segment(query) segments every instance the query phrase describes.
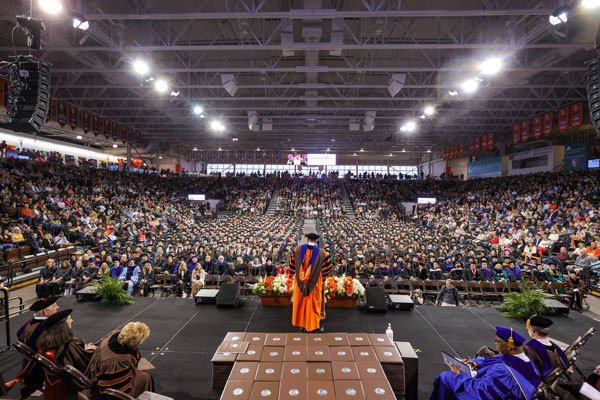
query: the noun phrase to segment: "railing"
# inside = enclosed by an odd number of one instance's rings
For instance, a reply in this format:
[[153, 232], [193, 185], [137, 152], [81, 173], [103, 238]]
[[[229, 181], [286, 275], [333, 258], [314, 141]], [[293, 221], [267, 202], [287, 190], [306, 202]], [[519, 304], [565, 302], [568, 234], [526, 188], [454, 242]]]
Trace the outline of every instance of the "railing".
[[0, 320], [0, 324], [4, 324], [6, 332], [5, 331], [6, 337], [6, 346], [0, 348], [0, 354], [10, 349], [11, 345], [10, 325], [9, 302], [9, 294], [8, 290], [4, 288], [0, 288], [0, 293], [2, 293], [2, 298], [0, 298], [0, 305], [2, 306], [4, 314]]

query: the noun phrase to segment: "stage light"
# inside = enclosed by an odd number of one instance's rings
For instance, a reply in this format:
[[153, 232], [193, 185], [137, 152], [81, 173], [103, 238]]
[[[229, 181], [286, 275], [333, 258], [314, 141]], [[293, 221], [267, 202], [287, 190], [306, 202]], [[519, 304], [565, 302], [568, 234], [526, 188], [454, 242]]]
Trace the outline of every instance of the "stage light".
[[291, 150], [293, 152], [297, 151], [295, 149], [295, 148], [292, 147]]
[[391, 153], [388, 155], [391, 157], [394, 155]]
[[402, 152], [405, 153], [406, 151], [406, 149], [402, 149]]
[[424, 114], [422, 114], [418, 117], [421, 119], [426, 119], [426, 115]]
[[218, 151], [222, 151], [222, 148], [220, 147], [219, 146]]
[[431, 153], [431, 149], [429, 149], [428, 148], [427, 153]]
[[331, 139], [331, 142], [335, 142], [336, 140], [335, 139]]
[[466, 93], [472, 93], [476, 91], [478, 89], [479, 85], [479, 81], [475, 79], [468, 79], [461, 84], [462, 90]]
[[331, 151], [330, 148], [327, 148], [326, 151], [329, 152]]
[[552, 25], [558, 25], [562, 23], [566, 23], [568, 20], [568, 8], [564, 7], [560, 7], [551, 15], [549, 17], [549, 23]]
[[195, 147], [194, 146], [193, 151], [198, 151], [197, 147]]
[[81, 140], [82, 140], [82, 136], [81, 135], [77, 135], [76, 138], [76, 139]]
[[73, 28], [77, 28], [81, 30], [86, 31], [89, 27], [90, 26], [88, 21], [81, 14], [75, 13], [73, 16], [72, 24]]
[[362, 147], [360, 150], [360, 152], [364, 152], [365, 151]]
[[[133, 63], [133, 68], [135, 72], [141, 75], [146, 75], [149, 71], [149, 67], [147, 63], [142, 60], [135, 60]], [[147, 82], [153, 80], [153, 78], [148, 78]]]
[[432, 116], [435, 112], [435, 108], [433, 106], [429, 105], [424, 108], [423, 113], [427, 116]]
[[118, 145], [117, 144], [113, 144], [112, 147], [114, 148], [118, 148]]
[[225, 130], [225, 127], [220, 121], [216, 120], [212, 120], [210, 124], [210, 126], [213, 131], [222, 132]]
[[600, 0], [582, 0], [581, 5], [583, 7], [588, 9], [592, 9], [596, 8], [600, 6]]
[[203, 108], [199, 105], [195, 105], [193, 108], [193, 113], [197, 115], [199, 115], [203, 113], [204, 112]]
[[160, 79], [155, 82], [154, 86], [157, 91], [162, 93], [167, 91], [168, 89], [168, 83], [165, 81], [161, 79]]
[[260, 151], [260, 147], [257, 147], [256, 151]]
[[231, 139], [234, 141], [238, 141], [238, 139], [239, 138], [235, 137]]
[[415, 122], [413, 121], [408, 121], [407, 123], [403, 125], [400, 129], [403, 132], [411, 132], [415, 131], [417, 126]]
[[355, 153], [353, 153], [353, 156], [357, 156], [357, 154]]
[[458, 91], [454, 90], [453, 92], [452, 90], [448, 92], [449, 95], [455, 97], [453, 96], [457, 96], [459, 95]]
[[482, 74], [489, 75], [494, 75], [501, 71], [502, 69], [502, 60], [499, 58], [492, 57], [494, 58], [489, 58], [484, 61], [480, 64], [479, 68]]
[[179, 96], [180, 93], [181, 92], [177, 91], [172, 90], [170, 94], [170, 96], [175, 97]]
[[62, 4], [60, 0], [39, 0], [38, 3], [41, 9], [46, 12], [52, 14], [56, 14], [63, 10], [63, 8]]

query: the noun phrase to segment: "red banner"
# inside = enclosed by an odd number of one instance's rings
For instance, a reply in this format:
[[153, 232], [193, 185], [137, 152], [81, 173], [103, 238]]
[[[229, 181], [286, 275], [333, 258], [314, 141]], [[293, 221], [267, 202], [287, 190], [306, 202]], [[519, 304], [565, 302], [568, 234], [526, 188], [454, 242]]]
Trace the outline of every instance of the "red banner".
[[94, 113], [93, 113], [91, 118], [92, 122], [92, 131], [94, 135], [94, 136], [98, 136], [102, 130], [101, 120], [99, 115]]
[[550, 136], [552, 132], [553, 128], [553, 112], [548, 112], [550, 113], [546, 113], [543, 117], [543, 132], [545, 136]]
[[524, 143], [525, 142], [528, 140], [530, 125], [529, 121], [525, 121], [521, 122], [521, 139]]
[[70, 127], [74, 130], [78, 127], [78, 111], [77, 107], [73, 105], [69, 105], [68, 108], [68, 118]]
[[568, 129], [569, 119], [569, 106], [565, 106], [567, 107], [560, 108], [558, 112], [558, 126], [559, 132], [564, 133]]
[[520, 124], [518, 123], [514, 125], [513, 126], [513, 140], [514, 144], [518, 144], [520, 141]]
[[480, 139], [481, 138], [477, 137], [473, 140], [475, 140], [474, 147], [475, 153], [479, 153], [481, 151], [480, 144]]
[[577, 129], [582, 125], [583, 121], [583, 102], [577, 102], [579, 103], [572, 104], [570, 107], [571, 119], [570, 118], [571, 124], [572, 129]]
[[481, 151], [483, 152], [487, 151], [487, 134], [484, 133], [481, 137]]
[[106, 139], [109, 139], [111, 135], [111, 133], [112, 125], [110, 120], [105, 118], [102, 118], [103, 124], [103, 133]]
[[460, 145], [459, 146], [459, 156], [462, 157], [465, 155], [465, 146], [466, 145], [462, 144]]
[[542, 133], [542, 116], [536, 116], [538, 117], [534, 117], [533, 122], [532, 134], [534, 138], [534, 139], [538, 139], [541, 137]]
[[488, 135], [488, 150], [491, 151], [493, 150], [494, 144], [494, 134], [495, 133], [491, 132]]
[[90, 116], [91, 116], [90, 112], [86, 110], [81, 110], [80, 112], [80, 116], [82, 128], [85, 134], [87, 134], [91, 129], [91, 120]]
[[67, 121], [67, 105], [65, 102], [61, 101], [57, 101], [57, 115], [56, 119], [60, 126], [63, 127], [66, 125]]
[[474, 139], [471, 139], [470, 142], [469, 147], [469, 151], [472, 155], [474, 152]]

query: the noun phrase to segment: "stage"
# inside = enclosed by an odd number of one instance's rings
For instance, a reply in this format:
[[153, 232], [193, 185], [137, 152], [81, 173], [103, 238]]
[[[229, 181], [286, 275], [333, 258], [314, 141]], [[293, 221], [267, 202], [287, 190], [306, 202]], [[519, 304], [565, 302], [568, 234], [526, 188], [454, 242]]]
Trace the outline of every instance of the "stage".
[[[193, 299], [166, 299], [136, 298], [136, 303], [128, 306], [105, 306], [97, 302], [77, 302], [73, 296], [59, 299], [60, 308], [73, 308], [73, 328], [76, 335], [88, 341], [95, 341], [111, 330], [129, 321], [143, 321], [151, 327], [151, 335], [142, 348], [142, 354], [156, 366], [152, 373], [156, 380], [157, 391], [178, 400], [205, 399], [219, 399], [221, 393], [211, 390], [211, 359], [226, 333], [230, 331], [297, 332], [290, 324], [291, 308], [264, 308], [256, 297], [246, 297], [243, 307], [235, 309], [218, 309], [213, 305], [194, 305]], [[330, 309], [324, 324], [327, 332], [353, 332], [384, 333], [390, 321], [394, 332], [394, 340], [410, 342], [415, 349], [419, 349], [419, 399], [428, 399], [434, 377], [446, 369], [441, 359], [440, 351], [472, 355], [482, 344], [493, 346], [494, 326], [499, 325], [517, 328], [521, 333], [526, 334], [523, 324], [503, 317], [494, 309], [488, 306], [464, 308], [438, 307], [430, 305], [419, 305], [412, 311], [395, 311], [384, 314], [374, 314], [354, 309]], [[600, 322], [572, 311], [568, 317], [560, 316], [552, 317], [555, 322], [552, 336], [561, 341], [569, 343], [593, 326], [600, 330]], [[592, 349], [600, 347], [600, 334], [593, 337], [584, 348], [577, 365], [588, 374], [600, 362]], [[22, 358], [15, 350], [0, 354], [0, 370], [6, 379], [12, 379], [17, 372]], [[31, 316], [29, 312], [10, 321], [13, 334]], [[18, 398], [16, 388], [8, 398]], [[3, 329], [0, 338], [4, 343], [5, 339]]]

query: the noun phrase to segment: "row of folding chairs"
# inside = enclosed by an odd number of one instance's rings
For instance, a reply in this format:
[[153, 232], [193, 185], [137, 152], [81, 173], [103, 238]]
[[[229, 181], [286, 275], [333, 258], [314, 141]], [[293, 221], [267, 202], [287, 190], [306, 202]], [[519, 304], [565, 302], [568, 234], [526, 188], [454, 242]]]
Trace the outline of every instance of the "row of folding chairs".
[[[13, 346], [27, 359], [40, 364], [48, 375], [54, 379], [64, 379], [78, 391], [77, 396], [78, 400], [92, 400], [92, 389], [93, 383], [86, 375], [74, 367], [69, 365], [61, 367], [43, 355], [36, 352], [25, 344], [19, 341], [14, 341]], [[100, 394], [100, 399], [105, 400], [135, 400], [132, 396], [114, 389], [103, 389]]]
[[[70, 258], [71, 255], [77, 252], [75, 245], [54, 250], [52, 250], [35, 254], [29, 254], [19, 258], [15, 258], [9, 261], [7, 265], [0, 267], [0, 275], [6, 275], [9, 269], [9, 263], [14, 277], [16, 275], [21, 273], [30, 272], [33, 268], [44, 265], [45, 262], [49, 259], [54, 259], [56, 263], [59, 263]], [[14, 248], [7, 251], [15, 250]]]

